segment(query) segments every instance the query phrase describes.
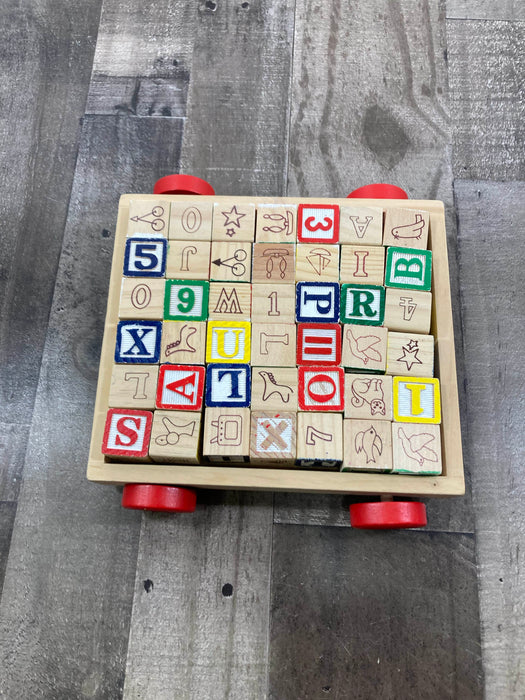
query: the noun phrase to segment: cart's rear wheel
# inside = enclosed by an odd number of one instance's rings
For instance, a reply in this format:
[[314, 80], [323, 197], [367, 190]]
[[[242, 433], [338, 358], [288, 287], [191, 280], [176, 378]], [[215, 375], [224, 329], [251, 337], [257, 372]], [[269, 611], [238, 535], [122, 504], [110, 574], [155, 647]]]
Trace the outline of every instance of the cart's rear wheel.
[[124, 486], [122, 497], [122, 506], [125, 508], [145, 510], [171, 512], [194, 512], [196, 507], [196, 490], [165, 485], [149, 484], [128, 484]]
[[359, 503], [350, 505], [350, 520], [352, 527], [360, 529], [393, 529], [422, 527], [427, 525], [426, 508], [425, 504], [418, 502], [390, 501], [380, 501], [378, 502]]
[[160, 178], [154, 185], [153, 193], [158, 194], [173, 195], [177, 194], [200, 195], [209, 195], [211, 196], [215, 194], [213, 187], [206, 181], [196, 176], [180, 174], [172, 174]]
[[376, 183], [363, 186], [351, 192], [347, 197], [348, 198], [386, 199], [408, 199], [408, 194], [401, 188], [397, 186], [385, 183]]

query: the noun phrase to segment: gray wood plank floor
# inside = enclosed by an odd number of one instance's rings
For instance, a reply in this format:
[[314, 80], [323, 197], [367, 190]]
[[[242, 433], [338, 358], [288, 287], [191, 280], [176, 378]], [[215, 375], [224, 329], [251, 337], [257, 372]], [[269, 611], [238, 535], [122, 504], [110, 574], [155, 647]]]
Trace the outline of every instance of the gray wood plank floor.
[[[201, 0], [196, 3], [128, 0], [8, 2], [0, 10], [5, 39], [0, 50], [0, 146], [5, 166], [1, 171], [0, 282], [0, 697], [13, 698], [172, 698], [179, 699], [414, 698], [525, 698], [523, 539], [523, 381], [519, 357], [523, 343], [522, 241], [523, 199], [523, 7], [518, 3], [459, 0], [437, 3], [348, 2]], [[429, 502], [429, 529], [398, 533], [362, 533], [348, 528], [348, 497], [203, 492], [194, 516], [170, 517], [123, 511], [116, 488], [91, 485], [84, 479], [118, 198], [123, 192], [150, 192], [157, 177], [178, 170], [206, 177], [220, 194], [345, 196], [355, 186], [381, 180], [403, 185], [412, 196], [442, 199], [446, 204], [468, 492], [465, 498]]]

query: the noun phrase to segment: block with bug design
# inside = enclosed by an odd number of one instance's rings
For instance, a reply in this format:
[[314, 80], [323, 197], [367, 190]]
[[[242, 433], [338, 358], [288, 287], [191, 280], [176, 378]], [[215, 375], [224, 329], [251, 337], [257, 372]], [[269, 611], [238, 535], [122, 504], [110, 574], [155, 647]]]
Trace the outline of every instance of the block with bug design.
[[296, 367], [276, 367], [270, 368], [266, 366], [252, 366], [252, 385], [251, 406], [252, 410], [271, 411], [276, 411], [283, 409], [296, 412], [298, 404], [298, 371]]
[[370, 420], [362, 420], [344, 419], [344, 461], [341, 471], [354, 471], [387, 472], [392, 471], [392, 442], [391, 425], [390, 421]]
[[392, 377], [384, 375], [379, 376], [375, 375], [346, 373], [345, 378], [345, 418], [380, 420], [392, 421]]

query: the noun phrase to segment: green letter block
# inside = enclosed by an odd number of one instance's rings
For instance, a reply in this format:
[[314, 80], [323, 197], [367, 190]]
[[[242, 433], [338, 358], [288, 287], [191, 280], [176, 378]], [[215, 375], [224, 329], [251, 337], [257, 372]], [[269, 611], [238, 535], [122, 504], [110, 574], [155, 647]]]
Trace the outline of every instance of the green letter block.
[[383, 324], [385, 307], [385, 288], [382, 286], [374, 285], [342, 284], [341, 289], [341, 322], [346, 323], [381, 326]]
[[201, 280], [166, 280], [164, 304], [164, 320], [177, 320], [206, 321], [208, 314], [209, 282]]
[[410, 248], [398, 247], [388, 247], [386, 259], [385, 287], [404, 288], [413, 290], [430, 291], [431, 287], [431, 267], [432, 255], [431, 251]]

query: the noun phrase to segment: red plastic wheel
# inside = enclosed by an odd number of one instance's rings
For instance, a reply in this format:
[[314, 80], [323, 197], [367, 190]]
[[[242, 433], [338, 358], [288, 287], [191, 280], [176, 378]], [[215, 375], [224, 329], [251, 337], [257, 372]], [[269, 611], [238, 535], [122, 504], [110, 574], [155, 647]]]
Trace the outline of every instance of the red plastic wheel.
[[128, 484], [124, 486], [122, 497], [122, 506], [125, 508], [169, 512], [194, 512], [196, 507], [196, 491], [190, 489], [163, 485], [151, 484]]
[[347, 198], [383, 199], [408, 199], [408, 194], [401, 188], [397, 186], [385, 183], [375, 183], [358, 188], [350, 193]]
[[173, 174], [162, 177], [154, 184], [153, 194], [165, 194], [169, 195], [178, 194], [203, 195], [215, 195], [214, 189], [207, 181], [195, 176], [180, 174]]
[[350, 520], [352, 527], [362, 529], [391, 529], [422, 527], [427, 525], [426, 508], [425, 504], [418, 502], [390, 501], [361, 503], [350, 505]]

